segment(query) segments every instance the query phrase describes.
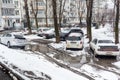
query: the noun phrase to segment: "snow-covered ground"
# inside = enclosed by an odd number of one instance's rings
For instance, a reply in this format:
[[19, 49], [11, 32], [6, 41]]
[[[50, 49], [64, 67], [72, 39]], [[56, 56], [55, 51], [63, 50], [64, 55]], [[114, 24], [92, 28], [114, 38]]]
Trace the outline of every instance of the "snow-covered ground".
[[47, 60], [41, 55], [37, 55], [31, 52], [27, 52], [19, 50], [10, 49], [5, 46], [0, 44], [0, 61], [5, 64], [9, 67], [14, 66], [18, 67], [17, 68], [16, 70], [21, 70], [21, 72], [24, 71], [31, 71], [38, 77], [45, 77], [40, 73], [43, 73], [51, 77], [52, 79], [53, 80], [81, 80], [79, 79], [83, 80], [87, 80], [87, 78], [80, 76], [70, 71], [60, 67], [55, 64], [50, 62]]
[[[106, 70], [102, 70], [88, 64], [86, 64], [84, 65], [78, 69], [83, 70], [80, 72], [86, 72], [84, 73], [92, 77], [96, 80], [119, 80], [120, 78], [120, 76], [115, 74], [114, 72], [112, 74], [111, 70], [112, 70], [111, 68], [109, 72], [109, 69], [108, 71]], [[101, 25], [99, 29], [95, 29], [93, 26], [92, 31], [92, 36], [93, 40], [95, 38], [108, 38], [113, 40], [114, 42], [114, 35], [113, 30], [111, 26], [112, 25], [106, 24], [104, 27], [102, 26]], [[86, 52], [84, 51], [86, 50], [78, 51], [67, 50], [68, 52], [72, 52], [71, 53], [70, 55], [75, 56], [86, 54], [89, 54]], [[55, 48], [63, 50], [65, 50], [65, 42], [60, 42], [62, 43], [55, 44], [51, 43], [50, 45], [54, 47]], [[84, 37], [84, 45], [85, 47], [89, 47], [88, 40], [88, 39]], [[120, 69], [120, 61], [117, 62], [113, 63], [110, 64], [116, 65], [115, 66]], [[86, 29], [84, 28], [82, 29], [85, 34], [86, 34]], [[116, 70], [115, 72], [118, 72], [119, 70], [118, 71]], [[77, 65], [79, 65], [78, 63]]]
[[[25, 51], [13, 49], [8, 48], [5, 46], [0, 44], [0, 62], [4, 63], [6, 65], [10, 68], [15, 72], [19, 74], [25, 78], [25, 80], [26, 80], [29, 78], [24, 76], [35, 77], [39, 77], [46, 78], [45, 74], [54, 80], [88, 80], [88, 79], [82, 76], [76, 74], [68, 70], [61, 67], [60, 67], [54, 63], [51, 62], [46, 59], [42, 54], [43, 53], [39, 53], [39, 56], [37, 52], [36, 53], [28, 51]], [[89, 64], [86, 64], [78, 68], [74, 68], [77, 70], [91, 77], [96, 80], [118, 80], [120, 79], [119, 72], [120, 67], [120, 63], [119, 61], [111, 64], [115, 65], [118, 69], [118, 70], [116, 69], [115, 73], [110, 71], [102, 69], [100, 69], [96, 67]], [[103, 28], [101, 25], [100, 29], [98, 29], [92, 28], [92, 32], [93, 38], [100, 37], [106, 37], [113, 38], [112, 30], [109, 24], [108, 24]], [[57, 44], [55, 43], [51, 43], [50, 45], [56, 48], [61, 50], [65, 50], [65, 42], [61, 42]], [[82, 55], [84, 53], [88, 54], [83, 50], [81, 51], [74, 51], [68, 50], [66, 51], [73, 53], [70, 55], [74, 56], [78, 55]], [[30, 42], [30, 40], [35, 39], [42, 39], [42, 38], [35, 35], [27, 35], [25, 36]], [[84, 37], [84, 46], [87, 47], [90, 45], [86, 42], [88, 42], [88, 39]], [[84, 33], [86, 34], [86, 30], [87, 29], [83, 28]], [[29, 74], [29, 72], [32, 72], [32, 74]], [[75, 67], [70, 67], [73, 68]], [[119, 74], [115, 74], [117, 73], [118, 73]], [[53, 40], [55, 40], [54, 38]]]

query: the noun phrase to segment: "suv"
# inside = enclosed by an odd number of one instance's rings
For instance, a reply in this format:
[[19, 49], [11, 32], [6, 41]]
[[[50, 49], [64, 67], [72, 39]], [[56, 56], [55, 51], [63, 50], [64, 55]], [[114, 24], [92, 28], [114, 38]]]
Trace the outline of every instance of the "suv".
[[82, 51], [83, 47], [83, 38], [81, 33], [70, 33], [67, 38], [66, 41], [66, 50], [71, 49], [81, 49]]

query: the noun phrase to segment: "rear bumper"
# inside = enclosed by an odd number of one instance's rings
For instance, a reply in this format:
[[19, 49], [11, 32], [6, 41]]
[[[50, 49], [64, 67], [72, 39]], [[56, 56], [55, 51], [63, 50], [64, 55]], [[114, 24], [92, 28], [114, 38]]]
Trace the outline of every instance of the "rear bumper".
[[27, 45], [28, 43], [27, 42], [23, 43], [20, 43], [15, 42], [11, 43], [11, 46], [19, 46], [17, 47], [22, 46], [20, 47]]
[[71, 46], [67, 45], [66, 48], [67, 49], [72, 49], [76, 50], [77, 49], [82, 50], [83, 49], [83, 45], [77, 46]]
[[120, 52], [118, 51], [95, 51], [96, 56], [97, 55], [101, 55], [112, 56], [116, 56], [120, 55]]

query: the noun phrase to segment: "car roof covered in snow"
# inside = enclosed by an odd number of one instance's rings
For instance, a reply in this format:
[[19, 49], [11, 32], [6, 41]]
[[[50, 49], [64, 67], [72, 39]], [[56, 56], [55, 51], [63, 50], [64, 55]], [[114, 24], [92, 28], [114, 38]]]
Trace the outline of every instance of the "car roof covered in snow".
[[74, 36], [79, 37], [83, 35], [80, 33], [70, 33], [69, 36]]

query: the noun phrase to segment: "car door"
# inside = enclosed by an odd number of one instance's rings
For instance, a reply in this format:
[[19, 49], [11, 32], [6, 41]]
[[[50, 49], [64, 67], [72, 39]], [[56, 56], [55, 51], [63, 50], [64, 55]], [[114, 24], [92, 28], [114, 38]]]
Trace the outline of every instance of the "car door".
[[1, 43], [5, 44], [6, 40], [6, 34], [3, 34], [1, 37]]
[[10, 44], [11, 42], [13, 38], [12, 39], [12, 34], [6, 34], [6, 38], [5, 42], [6, 46], [9, 40]]
[[93, 41], [91, 41], [90, 46], [93, 50], [95, 50], [97, 43], [97, 39], [93, 39]]

